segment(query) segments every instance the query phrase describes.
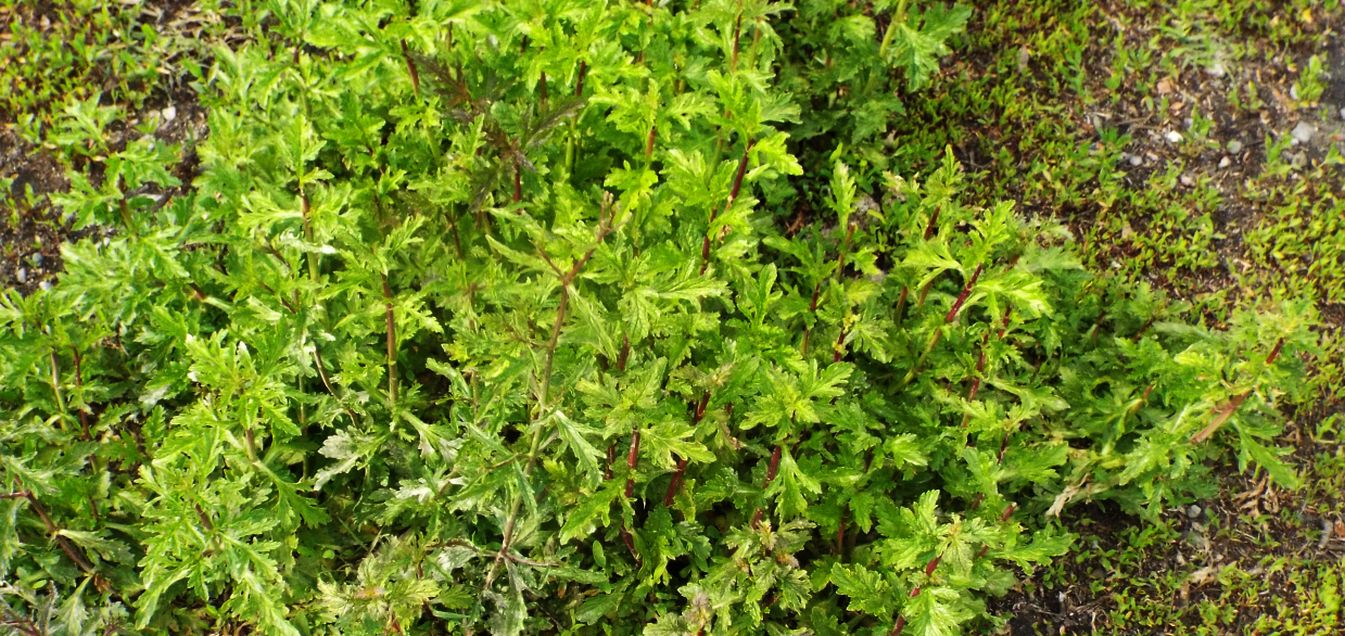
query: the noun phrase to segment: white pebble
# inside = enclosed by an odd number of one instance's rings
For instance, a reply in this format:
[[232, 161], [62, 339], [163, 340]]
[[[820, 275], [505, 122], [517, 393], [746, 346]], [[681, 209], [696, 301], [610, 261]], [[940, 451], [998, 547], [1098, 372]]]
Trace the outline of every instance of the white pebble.
[[1194, 180], [1190, 175], [1182, 174], [1179, 179], [1181, 184], [1189, 187], [1194, 185]]
[[23, 284], [27, 283], [27, 273], [26, 268], [19, 268], [16, 272], [15, 277], [18, 283]]
[[1304, 121], [1296, 125], [1291, 134], [1296, 142], [1303, 144], [1310, 143], [1317, 131], [1316, 126], [1308, 122]]
[[1131, 155], [1129, 158], [1129, 163], [1133, 166], [1137, 167], [1141, 165], [1143, 160], [1137, 155]]
[[1235, 139], [1230, 141], [1227, 146], [1228, 151], [1233, 154], [1239, 153], [1242, 149], [1244, 145], [1240, 141]]
[[161, 114], [165, 122], [169, 122], [173, 121], [176, 117], [177, 113], [175, 107], [171, 105], [161, 110]]
[[1232, 162], [1229, 157], [1225, 156], [1220, 161], [1218, 165], [1221, 168], [1226, 168], [1230, 166]]
[[1175, 131], [1168, 131], [1165, 135], [1165, 139], [1170, 143], [1176, 144], [1181, 142], [1183, 138], [1179, 132]]

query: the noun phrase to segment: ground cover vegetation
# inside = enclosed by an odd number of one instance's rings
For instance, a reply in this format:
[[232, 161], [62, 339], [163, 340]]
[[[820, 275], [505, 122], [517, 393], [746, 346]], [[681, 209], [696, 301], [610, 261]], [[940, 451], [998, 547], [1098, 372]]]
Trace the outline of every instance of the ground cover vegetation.
[[[961, 71], [940, 65], [955, 43], [990, 45], [1026, 24], [981, 16], [944, 4], [729, 1], [691, 3], [271, 2], [218, 6], [213, 49], [173, 42], [183, 59], [151, 88], [72, 96], [60, 109], [17, 103], [27, 144], [58, 152], [69, 184], [46, 199], [11, 182], [8, 195], [69, 216], [62, 272], [53, 285], [7, 290], [0, 305], [2, 361], [0, 611], [19, 632], [504, 633], [949, 633], [994, 631], [1013, 615], [991, 605], [1021, 574], [1066, 554], [1071, 535], [1053, 520], [1085, 506], [1109, 506], [1153, 521], [1213, 492], [1218, 458], [1277, 488], [1301, 482], [1279, 444], [1283, 404], [1306, 404], [1325, 389], [1303, 372], [1322, 367], [1314, 293], [1335, 294], [1329, 282], [1266, 302], [1251, 293], [1174, 306], [1137, 274], [1097, 276], [1104, 240], [1036, 213], [1039, 201], [1081, 196], [1071, 187], [1032, 196], [1000, 188], [954, 138], [901, 130], [960, 93], [942, 87]], [[210, 134], [198, 142], [119, 123], [179, 77], [192, 79]], [[144, 21], [104, 12], [138, 47], [158, 51]], [[1190, 268], [1208, 267], [1208, 255], [1166, 239], [1152, 244]], [[1050, 134], [1035, 175], [1058, 153], [1088, 152], [1068, 135]], [[1169, 526], [1150, 525], [1124, 547], [1122, 563], [1162, 539]], [[1115, 201], [1161, 203], [1117, 186]]]
[[976, 203], [1013, 198], [1023, 210], [1064, 220], [1081, 240], [1086, 266], [1113, 277], [1148, 282], [1182, 300], [1178, 313], [1206, 325], [1223, 325], [1231, 308], [1278, 297], [1313, 298], [1324, 318], [1321, 355], [1315, 359], [1303, 400], [1281, 404], [1291, 426], [1281, 440], [1295, 449], [1289, 460], [1304, 473], [1305, 488], [1289, 492], [1220, 466], [1218, 491], [1192, 507], [1167, 511], [1160, 530], [1137, 526], [1113, 506], [1089, 506], [1068, 516], [1066, 526], [1080, 535], [1073, 553], [993, 605], [1012, 615], [1014, 633], [1331, 633], [1345, 624], [1334, 582], [1345, 572], [1340, 431], [1344, 316], [1337, 284], [1344, 279], [1340, 151], [1345, 103], [1345, 56], [1340, 55], [1342, 8], [1338, 3], [1053, 3], [995, 2], [976, 11], [955, 56], [893, 127], [896, 149], [917, 173], [938, 164], [931, 156], [950, 144], [969, 172], [963, 196]]

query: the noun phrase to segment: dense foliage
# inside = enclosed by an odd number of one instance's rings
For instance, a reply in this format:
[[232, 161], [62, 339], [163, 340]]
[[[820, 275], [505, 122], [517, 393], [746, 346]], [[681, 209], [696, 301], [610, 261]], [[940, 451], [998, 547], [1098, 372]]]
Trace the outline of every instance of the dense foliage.
[[[543, 0], [505, 3], [276, 0], [240, 11], [258, 38], [237, 50], [220, 49], [201, 85], [211, 127], [188, 195], [164, 198], [176, 153], [148, 138], [95, 155], [59, 202], [83, 224], [115, 228], [112, 238], [67, 246], [66, 272], [52, 289], [0, 301], [0, 480], [0, 600], [10, 624], [60, 632], [195, 632], [249, 625], [261, 633], [955, 633], [988, 622], [983, 597], [1006, 590], [1016, 571], [1063, 553], [1068, 539], [1045, 521], [1075, 501], [1110, 498], [1132, 511], [1161, 511], [1200, 487], [1204, 461], [1228, 448], [1286, 485], [1296, 480], [1268, 443], [1279, 430], [1273, 405], [1314, 347], [1303, 305], [1238, 315], [1226, 332], [1168, 321], [1162, 301], [1144, 288], [1120, 288], [1079, 268], [1063, 228], [1017, 215], [1009, 202], [984, 209], [961, 205], [956, 161], [920, 179], [888, 163], [885, 124], [930, 76], [970, 12], [941, 6], [720, 0], [656, 5]], [[81, 128], [98, 143], [98, 116]]]

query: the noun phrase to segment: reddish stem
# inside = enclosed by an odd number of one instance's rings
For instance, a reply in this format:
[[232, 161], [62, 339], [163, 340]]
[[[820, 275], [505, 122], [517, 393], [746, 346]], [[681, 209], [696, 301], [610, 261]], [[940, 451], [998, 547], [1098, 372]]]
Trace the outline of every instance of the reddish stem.
[[987, 332], [983, 337], [975, 369], [975, 374], [971, 380], [971, 384], [968, 391], [967, 399], [969, 402], [975, 400], [982, 382], [982, 375], [984, 372], [986, 364], [986, 355], [985, 348], [988, 343], [989, 332]]
[[664, 507], [672, 507], [676, 494], [679, 492], [688, 463], [688, 459], [684, 457], [679, 459], [674, 473], [665, 494], [663, 501]]
[[[763, 485], [763, 490], [769, 487], [778, 473], [778, 469], [782, 454], [783, 444], [777, 444], [772, 453], [767, 469]], [[763, 509], [759, 507], [754, 511], [750, 526], [755, 527], [759, 524], [763, 514]]]
[[1002, 324], [997, 333], [997, 338], [1002, 340], [1009, 326], [1012, 313], [1012, 306], [1006, 307], [1004, 316], [1002, 320]]
[[952, 323], [957, 317], [983, 270], [984, 265], [978, 265], [974, 272], [953, 304], [945, 318], [947, 323]]
[[632, 535], [628, 528], [623, 524], [620, 531], [622, 541], [628, 551], [637, 564], [642, 561], [636, 549]]
[[923, 236], [924, 240], [929, 240], [934, 234], [937, 228], [937, 224], [940, 214], [940, 210], [936, 209], [931, 215], [924, 233]]
[[410, 78], [413, 86], [413, 90], [416, 94], [420, 94], [420, 82], [417, 68], [411, 56], [405, 40], [403, 39], [400, 43], [401, 51], [410, 75]]
[[625, 486], [625, 497], [628, 499], [632, 497], [634, 493], [634, 478], [638, 463], [638, 457], [640, 442], [640, 433], [638, 429], [632, 433], [627, 459], [628, 475]]
[[932, 575], [932, 574], [937, 567], [941, 561], [941, 555], [939, 555], [930, 560], [927, 564], [925, 570], [925, 575], [928, 576]]
[[739, 13], [736, 20], [734, 29], [732, 53], [731, 58], [731, 69], [736, 70], [738, 60], [740, 45], [740, 36], [741, 30], [742, 14]]
[[725, 207], [725, 212], [739, 194], [745, 174], [748, 162], [750, 150], [754, 147], [755, 140], [749, 140], [746, 145], [738, 166], [727, 203]]
[[1273, 364], [1280, 354], [1284, 344], [1284, 337], [1279, 338], [1266, 359], [1266, 364], [1268, 365]]
[[[688, 458], [680, 458], [666, 492], [662, 503], [666, 507], [671, 507], [683, 481], [688, 462]], [[693, 428], [702, 419], [710, 398], [710, 394], [707, 390], [693, 407], [692, 422]]]
[[[723, 211], [727, 212], [740, 193], [741, 187], [745, 174], [750, 151], [754, 145], [755, 140], [748, 140], [738, 166], [732, 186]], [[701, 251], [701, 264], [700, 273], [704, 274], [708, 266], [710, 251], [710, 232], [707, 228], [707, 233], [703, 239]], [[718, 209], [712, 209], [709, 221], [711, 227], [720, 213]]]
[[622, 347], [619, 353], [617, 361], [617, 370], [624, 373], [631, 348], [628, 336], [623, 336], [623, 340]]

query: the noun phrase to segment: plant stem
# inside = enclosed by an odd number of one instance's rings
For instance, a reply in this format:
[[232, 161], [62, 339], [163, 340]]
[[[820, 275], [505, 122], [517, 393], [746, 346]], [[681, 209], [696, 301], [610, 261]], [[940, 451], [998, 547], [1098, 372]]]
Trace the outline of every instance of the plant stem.
[[[821, 280], [814, 287], [809, 306], [809, 313], [815, 316], [819, 300], [821, 289]], [[800, 350], [802, 357], [806, 358], [808, 353], [812, 328], [809, 325], [804, 331], [800, 346]]]
[[[754, 145], [755, 141], [749, 139], [740, 159], [730, 191], [723, 209], [723, 214], [728, 211], [739, 194], [746, 170], [750, 151]], [[701, 262], [700, 273], [704, 274], [708, 266], [710, 253], [711, 234], [714, 222], [720, 213], [718, 209], [712, 209], [709, 221], [709, 227], [703, 239], [701, 254]]]
[[977, 266], [969, 280], [967, 282], [947, 314], [944, 320], [948, 323], [954, 322], [973, 289], [983, 270], [983, 264]]
[[[671, 507], [681, 486], [688, 463], [688, 459], [684, 457], [679, 459], [677, 466], [667, 489], [663, 502], [664, 507]], [[693, 428], [700, 422], [708, 405], [710, 397], [709, 391], [705, 391], [699, 401], [694, 407], [691, 424]]]
[[392, 408], [396, 409], [398, 397], [396, 371], [396, 333], [393, 297], [387, 276], [385, 273], [382, 277], [382, 290], [385, 308], [386, 354], [386, 363], [388, 378], [388, 391]]
[[[780, 461], [782, 456], [783, 442], [776, 445], [772, 453], [767, 469], [763, 484], [763, 490], [767, 489], [773, 481], [777, 475]], [[763, 508], [759, 507], [754, 510], [750, 525], [754, 528], [758, 526], [763, 515]]]
[[[549, 392], [560, 333], [567, 316], [570, 297], [569, 287], [606, 237], [613, 230], [612, 221], [615, 214], [610, 197], [604, 198], [602, 215], [593, 246], [565, 272], [556, 269], [560, 284], [560, 298], [546, 348], [540, 381], [537, 406], [532, 415], [533, 430], [528, 453], [528, 459], [523, 471], [525, 480], [529, 479], [536, 464], [542, 437], [542, 428], [539, 421], [549, 410]], [[501, 546], [486, 575], [482, 590], [490, 589], [500, 565], [506, 557], [511, 546], [523, 495], [518, 495], [513, 499], [503, 528]], [[547, 263], [551, 262], [543, 250], [543, 256]]]
[[405, 39], [401, 39], [400, 44], [401, 52], [409, 73], [413, 88], [413, 92], [419, 95], [420, 91], [420, 82], [417, 68], [411, 56], [407, 45]]
[[[1201, 443], [1208, 439], [1231, 418], [1253, 392], [1252, 388], [1234, 396], [1227, 402], [1220, 406], [1215, 408], [1213, 412], [1215, 417], [1209, 424], [1190, 438], [1190, 443]], [[1280, 354], [1284, 344], [1284, 338], [1280, 337], [1265, 359], [1266, 366], [1273, 364]]]
[[630, 342], [628, 336], [623, 336], [622, 346], [619, 352], [617, 360], [617, 368], [618, 372], [624, 372], [627, 364], [631, 348]]
[[[982, 378], [986, 365], [986, 349], [988, 345], [990, 332], [986, 332], [983, 336], [974, 373], [972, 377], [966, 400], [970, 402], [975, 400], [982, 383]], [[1006, 308], [1001, 325], [997, 332], [996, 339], [1002, 339], [1006, 333], [1012, 311], [1012, 306]], [[963, 419], [961, 426], [965, 428], [969, 423], [971, 417], [968, 413]]]
[[626, 460], [628, 471], [624, 492], [625, 497], [629, 500], [634, 496], [635, 473], [638, 467], [638, 463], [641, 434], [637, 427], [632, 432]]
[[[632, 432], [630, 444], [626, 461], [628, 470], [624, 493], [625, 497], [628, 502], [634, 497], [635, 476], [638, 465], [641, 434], [637, 426]], [[623, 520], [620, 532], [624, 544], [634, 560], [638, 563], [642, 560], [636, 548], [632, 534]]]
[[[83, 400], [82, 365], [82, 358], [78, 349], [72, 345], [71, 348], [73, 358], [75, 377], [75, 384], [81, 403]], [[77, 410], [77, 413], [81, 426], [83, 437], [86, 441], [91, 440], [91, 431], [88, 416], [87, 407], [82, 407]]]
[[93, 578], [95, 586], [101, 591], [108, 591], [109, 583], [100, 575], [95, 570], [93, 566], [78, 547], [71, 540], [61, 533], [62, 529], [55, 524], [48, 512], [31, 491], [27, 490], [15, 492], [0, 494], [0, 498], [7, 499], [25, 499], [43, 524], [48, 534], [58, 545], [64, 554], [83, 571]]

